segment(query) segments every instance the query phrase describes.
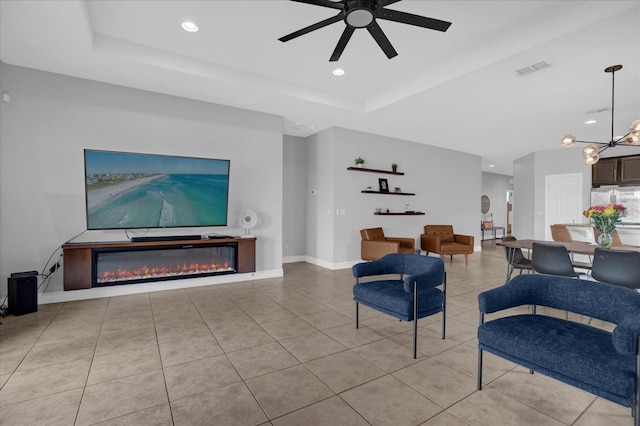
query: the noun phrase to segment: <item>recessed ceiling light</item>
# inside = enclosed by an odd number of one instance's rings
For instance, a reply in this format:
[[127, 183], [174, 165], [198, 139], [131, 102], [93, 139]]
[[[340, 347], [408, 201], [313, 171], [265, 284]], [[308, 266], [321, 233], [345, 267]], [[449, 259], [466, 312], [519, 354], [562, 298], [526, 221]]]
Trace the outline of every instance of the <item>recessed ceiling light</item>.
[[337, 76], [341, 76], [345, 74], [345, 72], [344, 70], [340, 68], [337, 68], [332, 71], [333, 76], [334, 75]]
[[192, 32], [197, 32], [199, 28], [198, 27], [195, 23], [188, 21], [186, 21], [182, 23], [181, 26], [185, 31]]
[[597, 120], [593, 119], [590, 119], [586, 121], [585, 120], [584, 124], [593, 124], [597, 123]]
[[489, 166], [490, 168], [494, 168], [496, 166], [494, 164], [490, 164]]

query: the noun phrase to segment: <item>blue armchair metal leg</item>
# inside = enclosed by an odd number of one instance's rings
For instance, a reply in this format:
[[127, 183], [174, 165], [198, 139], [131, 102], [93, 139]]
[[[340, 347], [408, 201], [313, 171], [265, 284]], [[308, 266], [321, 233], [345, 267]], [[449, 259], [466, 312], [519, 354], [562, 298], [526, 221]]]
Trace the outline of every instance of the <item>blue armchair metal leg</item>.
[[356, 329], [360, 328], [359, 327], [359, 304], [357, 301], [355, 304], [355, 321]]
[[445, 339], [446, 321], [446, 272], [444, 273], [443, 290], [443, 308], [442, 313], [443, 317], [442, 318], [442, 339]]
[[478, 348], [478, 363], [477, 384], [477, 388], [478, 390], [482, 390], [482, 375], [483, 353], [482, 349]]
[[413, 320], [414, 324], [413, 331], [413, 359], [416, 359], [417, 355], [417, 328], [418, 304], [417, 285], [417, 281], [414, 281], [413, 286], [414, 299], [413, 302]]
[[635, 389], [635, 400], [632, 405], [632, 414], [634, 417], [634, 426], [640, 426], [640, 337], [637, 338], [636, 359], [636, 366]]
[[[478, 346], [478, 355], [477, 376], [477, 388], [478, 390], [482, 390], [482, 371], [483, 357], [483, 353], [482, 349]], [[484, 314], [480, 312], [480, 317], [479, 322], [481, 326], [484, 322]]]

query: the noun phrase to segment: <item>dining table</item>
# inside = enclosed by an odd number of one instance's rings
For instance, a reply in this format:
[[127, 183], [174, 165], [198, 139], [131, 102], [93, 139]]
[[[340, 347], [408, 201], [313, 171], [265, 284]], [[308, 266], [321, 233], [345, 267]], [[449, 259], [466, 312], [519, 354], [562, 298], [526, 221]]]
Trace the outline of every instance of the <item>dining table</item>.
[[[595, 255], [595, 249], [599, 247], [598, 245], [585, 242], [564, 242], [528, 239], [524, 239], [520, 240], [500, 241], [495, 244], [509, 248], [518, 249], [532, 250], [534, 243], [540, 243], [561, 245], [567, 248], [569, 253], [591, 256]], [[636, 246], [617, 246], [610, 248], [618, 250], [640, 251], [640, 247]], [[507, 268], [507, 281], [509, 277], [509, 270], [514, 258], [516, 250], [510, 250]]]

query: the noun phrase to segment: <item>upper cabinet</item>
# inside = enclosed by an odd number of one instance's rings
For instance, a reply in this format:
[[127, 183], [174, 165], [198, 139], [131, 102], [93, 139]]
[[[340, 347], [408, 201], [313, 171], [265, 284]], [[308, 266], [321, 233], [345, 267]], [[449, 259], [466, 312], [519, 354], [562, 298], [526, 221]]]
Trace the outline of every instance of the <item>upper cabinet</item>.
[[596, 188], [602, 185], [614, 185], [625, 186], [640, 185], [640, 155], [604, 158], [592, 166], [592, 187]]
[[636, 185], [640, 184], [640, 155], [635, 156], [623, 157], [620, 158], [620, 185]]
[[617, 183], [618, 158], [604, 158], [599, 160], [596, 164], [592, 166], [592, 187], [598, 187], [601, 185], [612, 185]]

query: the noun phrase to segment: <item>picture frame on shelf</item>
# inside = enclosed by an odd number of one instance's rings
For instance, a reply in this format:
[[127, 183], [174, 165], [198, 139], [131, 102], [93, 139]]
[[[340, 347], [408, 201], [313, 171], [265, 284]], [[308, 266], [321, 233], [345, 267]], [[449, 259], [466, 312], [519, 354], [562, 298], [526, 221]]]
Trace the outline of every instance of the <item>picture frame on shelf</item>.
[[380, 192], [385, 192], [385, 193], [389, 192], [389, 189], [388, 180], [384, 178], [379, 178], [379, 188]]

